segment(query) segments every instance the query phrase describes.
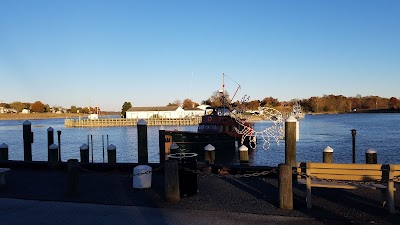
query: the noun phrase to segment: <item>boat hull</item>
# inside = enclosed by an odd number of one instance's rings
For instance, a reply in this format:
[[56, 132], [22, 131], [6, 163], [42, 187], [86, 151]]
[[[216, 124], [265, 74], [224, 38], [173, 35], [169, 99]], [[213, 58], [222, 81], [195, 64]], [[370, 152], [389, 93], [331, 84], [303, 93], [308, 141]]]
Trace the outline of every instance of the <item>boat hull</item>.
[[[165, 150], [167, 154], [172, 153], [170, 154], [182, 152], [198, 153], [197, 160], [202, 161], [205, 157], [205, 152], [204, 148], [210, 144], [215, 148], [215, 162], [231, 162], [236, 156], [237, 145], [239, 146], [241, 140], [223, 133], [204, 133], [198, 132], [176, 131], [165, 131]], [[173, 142], [178, 145], [180, 149], [170, 149]]]

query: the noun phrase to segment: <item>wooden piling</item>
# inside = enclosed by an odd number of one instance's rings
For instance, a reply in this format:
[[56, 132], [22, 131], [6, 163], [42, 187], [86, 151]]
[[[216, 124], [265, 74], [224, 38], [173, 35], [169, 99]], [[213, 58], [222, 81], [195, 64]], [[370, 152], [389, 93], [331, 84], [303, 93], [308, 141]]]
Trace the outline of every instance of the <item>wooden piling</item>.
[[89, 146], [85, 144], [82, 144], [80, 147], [80, 158], [82, 163], [89, 163]]
[[141, 164], [147, 164], [148, 162], [148, 148], [147, 129], [147, 124], [145, 120], [141, 119], [142, 120], [139, 120], [137, 124], [138, 142], [138, 163]]
[[278, 182], [279, 190], [279, 205], [280, 209], [284, 209], [293, 210], [293, 200], [292, 179], [292, 166], [287, 164], [280, 164], [278, 165], [279, 175], [279, 184]]
[[76, 159], [69, 159], [67, 162], [67, 195], [71, 196], [75, 196], [77, 194], [79, 173], [78, 164], [78, 160]]
[[48, 161], [50, 161], [50, 147], [53, 143], [54, 145], [54, 129], [51, 127], [50, 126], [47, 130], [47, 134], [48, 148]]
[[369, 149], [365, 152], [366, 158], [366, 164], [377, 164], [377, 151], [374, 149]]
[[116, 162], [116, 146], [115, 146], [112, 144], [107, 147], [107, 151], [108, 163], [113, 164], [117, 163]]
[[215, 147], [213, 145], [209, 144], [204, 147], [205, 153], [205, 160], [210, 164], [214, 164], [215, 158]]
[[285, 164], [289, 165], [293, 167], [296, 167], [296, 126], [297, 120], [292, 116], [290, 116], [285, 122]]
[[356, 138], [355, 140], [356, 134], [356, 130], [354, 129], [351, 130], [352, 138], [352, 162], [355, 163], [356, 159]]
[[249, 159], [248, 148], [244, 145], [243, 145], [239, 147], [240, 160], [240, 164], [247, 164], [249, 163]]
[[180, 201], [180, 195], [179, 180], [178, 165], [178, 161], [176, 160], [166, 160], [164, 166], [165, 164], [165, 197], [167, 202], [175, 203]]
[[333, 163], [333, 149], [329, 146], [327, 146], [323, 151], [323, 162], [326, 163]]
[[159, 152], [160, 164], [164, 163], [166, 159], [166, 155], [165, 142], [165, 131], [163, 127], [162, 126], [162, 130], [160, 127], [159, 134]]
[[49, 146], [48, 157], [48, 162], [49, 168], [53, 168], [57, 167], [58, 163], [58, 146], [56, 144], [52, 144]]
[[23, 123], [23, 134], [24, 152], [24, 161], [32, 161], [32, 149], [33, 137], [33, 133], [31, 130], [31, 122], [27, 120]]
[[3, 142], [0, 146], [0, 161], [7, 161], [9, 160], [8, 149], [8, 145], [4, 143]]
[[61, 162], [61, 130], [59, 130], [57, 131], [58, 141], [58, 161]]

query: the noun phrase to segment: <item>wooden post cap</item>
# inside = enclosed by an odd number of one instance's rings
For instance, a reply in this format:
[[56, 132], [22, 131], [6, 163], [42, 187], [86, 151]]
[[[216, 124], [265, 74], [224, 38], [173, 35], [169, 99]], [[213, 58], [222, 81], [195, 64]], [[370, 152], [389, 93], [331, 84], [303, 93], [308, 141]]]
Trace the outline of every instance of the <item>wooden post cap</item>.
[[31, 122], [29, 120], [25, 120], [27, 121], [24, 121], [22, 125], [31, 125]]
[[333, 149], [329, 146], [328, 146], [322, 151], [325, 152], [330, 153], [328, 152], [333, 152]]
[[0, 146], [0, 148], [5, 149], [3, 148], [8, 148], [8, 145], [4, 143], [3, 142]]
[[116, 146], [112, 144], [110, 144], [107, 148], [107, 150], [116, 150]]
[[215, 151], [215, 147], [213, 145], [209, 144], [205, 146], [204, 149], [206, 151]]
[[243, 145], [239, 147], [239, 151], [248, 151], [248, 148], [244, 145]]
[[51, 127], [50, 127], [46, 130], [49, 132], [54, 132], [54, 129]]
[[377, 150], [372, 148], [370, 148], [366, 150], [366, 153], [369, 154], [373, 154], [377, 153]]
[[140, 119], [137, 123], [137, 125], [147, 125], [147, 123], [144, 119]]
[[80, 146], [80, 150], [89, 150], [89, 146], [87, 144], [83, 144]]
[[58, 149], [58, 146], [55, 144], [51, 144], [49, 147], [49, 149]]
[[286, 122], [297, 122], [297, 119], [293, 116], [289, 116], [286, 120]]

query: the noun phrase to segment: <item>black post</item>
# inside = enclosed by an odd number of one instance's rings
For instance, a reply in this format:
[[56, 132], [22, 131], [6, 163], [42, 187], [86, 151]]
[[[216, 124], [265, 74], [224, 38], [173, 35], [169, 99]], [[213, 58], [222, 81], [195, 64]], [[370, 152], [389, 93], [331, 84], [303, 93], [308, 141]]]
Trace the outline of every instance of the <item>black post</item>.
[[8, 151], [8, 145], [4, 143], [3, 142], [0, 146], [0, 161], [5, 161], [9, 160]]
[[60, 140], [61, 136], [61, 130], [59, 130], [57, 131], [58, 141], [58, 161], [61, 162], [61, 138]]
[[81, 162], [84, 163], [89, 163], [89, 146], [85, 144], [82, 144], [81, 148], [80, 146], [80, 154]]
[[[104, 135], [102, 135], [102, 149], [103, 153], [102, 151], [103, 155], [103, 164], [104, 162]], [[107, 145], [107, 147], [108, 147], [108, 146]]]
[[33, 137], [33, 133], [31, 130], [31, 122], [27, 120], [23, 123], [23, 133], [24, 151], [24, 161], [32, 161], [32, 149]]
[[93, 153], [94, 155], [93, 150], [93, 137], [91, 134], [91, 160], [93, 164]]
[[117, 163], [116, 162], [116, 146], [115, 146], [112, 144], [110, 144], [107, 148], [108, 163], [113, 164]]
[[106, 146], [110, 145], [109, 144], [109, 139], [107, 134], [107, 145]]
[[78, 190], [78, 180], [79, 176], [78, 161], [77, 159], [69, 159], [67, 162], [67, 195], [70, 196], [74, 196], [77, 194]]
[[355, 163], [356, 153], [356, 149], [355, 145], [356, 141], [355, 140], [356, 134], [356, 130], [354, 129], [351, 130], [352, 136], [352, 155], [353, 153], [352, 158], [352, 162]]
[[50, 126], [47, 130], [48, 147], [48, 161], [50, 161], [50, 147], [53, 143], [54, 145], [54, 129], [51, 127]]
[[160, 128], [159, 133], [159, 150], [160, 164], [163, 164], [165, 161], [165, 157], [166, 159], [165, 154], [166, 154], [165, 151], [165, 130]]
[[54, 168], [57, 167], [58, 163], [58, 146], [55, 144], [53, 144], [49, 146], [48, 159], [48, 164], [50, 168]]
[[148, 149], [147, 130], [147, 124], [145, 120], [141, 119], [142, 120], [139, 120], [137, 124], [138, 140], [138, 163], [143, 164], [147, 164], [148, 162]]

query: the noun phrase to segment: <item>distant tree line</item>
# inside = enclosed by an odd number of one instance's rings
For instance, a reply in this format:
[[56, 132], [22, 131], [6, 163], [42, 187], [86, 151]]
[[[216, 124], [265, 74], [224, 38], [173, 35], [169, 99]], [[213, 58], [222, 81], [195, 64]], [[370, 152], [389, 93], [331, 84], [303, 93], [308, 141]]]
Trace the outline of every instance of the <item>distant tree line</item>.
[[[261, 100], [249, 100], [249, 97], [245, 96], [240, 100], [231, 101], [229, 93], [225, 90], [223, 94], [216, 90], [208, 99], [201, 101], [201, 104], [213, 106], [225, 106], [243, 111], [248, 110], [258, 110], [259, 107], [267, 107], [274, 108], [282, 112], [290, 111], [295, 103], [298, 102], [302, 107], [303, 111], [314, 113], [340, 113], [363, 110], [375, 110], [400, 109], [400, 101], [397, 97], [386, 98], [375, 96], [364, 96], [358, 95], [354, 97], [346, 97], [342, 95], [324, 95], [321, 97], [312, 97], [308, 99], [293, 99], [290, 101], [284, 101], [280, 102], [277, 98], [270, 97], [266, 97]], [[195, 109], [199, 104], [189, 99], [185, 99], [183, 102], [176, 100], [167, 104], [167, 106], [180, 106], [185, 109]], [[126, 117], [126, 111], [133, 106], [130, 102], [125, 102], [122, 108], [121, 116]]]
[[[342, 95], [324, 95], [321, 97], [313, 97], [306, 99], [294, 99], [290, 101], [279, 102], [277, 98], [270, 97], [266, 97], [261, 100], [253, 100], [249, 101], [246, 96], [242, 99], [231, 102], [229, 94], [226, 90], [223, 96], [219, 91], [215, 91], [208, 99], [201, 102], [203, 104], [214, 106], [220, 106], [224, 105], [233, 108], [251, 110], [256, 110], [260, 107], [268, 107], [275, 108], [281, 111], [288, 111], [296, 102], [300, 103], [304, 111], [315, 113], [341, 113], [359, 110], [375, 110], [396, 109], [400, 109], [400, 101], [397, 97], [386, 98], [375, 96], [364, 96], [358, 95], [354, 97], [346, 97]], [[32, 112], [39, 113], [58, 112], [56, 111], [71, 113], [81, 113], [88, 114], [100, 111], [100, 107], [82, 107], [72, 106], [66, 109], [60, 106], [54, 106], [52, 107], [39, 101], [32, 103], [15, 101], [11, 103], [0, 103], [0, 107], [3, 107], [7, 109], [14, 109], [18, 112], [20, 112], [24, 109], [28, 109]], [[176, 99], [173, 103], [168, 103], [167, 106], [180, 106], [185, 109], [193, 109], [200, 105], [190, 99], [186, 99], [182, 102]], [[132, 106], [131, 102], [124, 102], [121, 111], [121, 116], [125, 118], [127, 109], [128, 111]]]
[[35, 101], [34, 103], [24, 102], [14, 101], [16, 102], [8, 103], [0, 103], [0, 107], [3, 107], [7, 109], [15, 109], [17, 113], [18, 112], [22, 112], [23, 109], [29, 109], [31, 112], [36, 113], [43, 113], [56, 112], [61, 111], [59, 112], [76, 113], [81, 113], [86, 114], [93, 113], [101, 110], [100, 109], [99, 107], [82, 107], [72, 106], [69, 108], [64, 108], [60, 106], [55, 106], [51, 107], [47, 104], [45, 104], [40, 101]]
[[252, 100], [242, 99], [241, 101], [237, 100], [234, 102], [231, 101], [227, 92], [223, 95], [216, 91], [206, 100], [201, 103], [213, 106], [229, 105], [230, 107], [239, 108], [250, 110], [256, 110], [260, 107], [269, 107], [284, 111], [289, 110], [296, 102], [300, 103], [304, 111], [316, 113], [341, 113], [359, 110], [368, 110], [391, 109], [400, 109], [400, 101], [397, 97], [386, 98], [375, 96], [364, 96], [358, 95], [354, 97], [346, 97], [342, 95], [324, 95], [321, 97], [313, 97], [306, 99], [294, 99], [290, 101], [279, 102], [277, 98], [267, 97], [261, 100]]

